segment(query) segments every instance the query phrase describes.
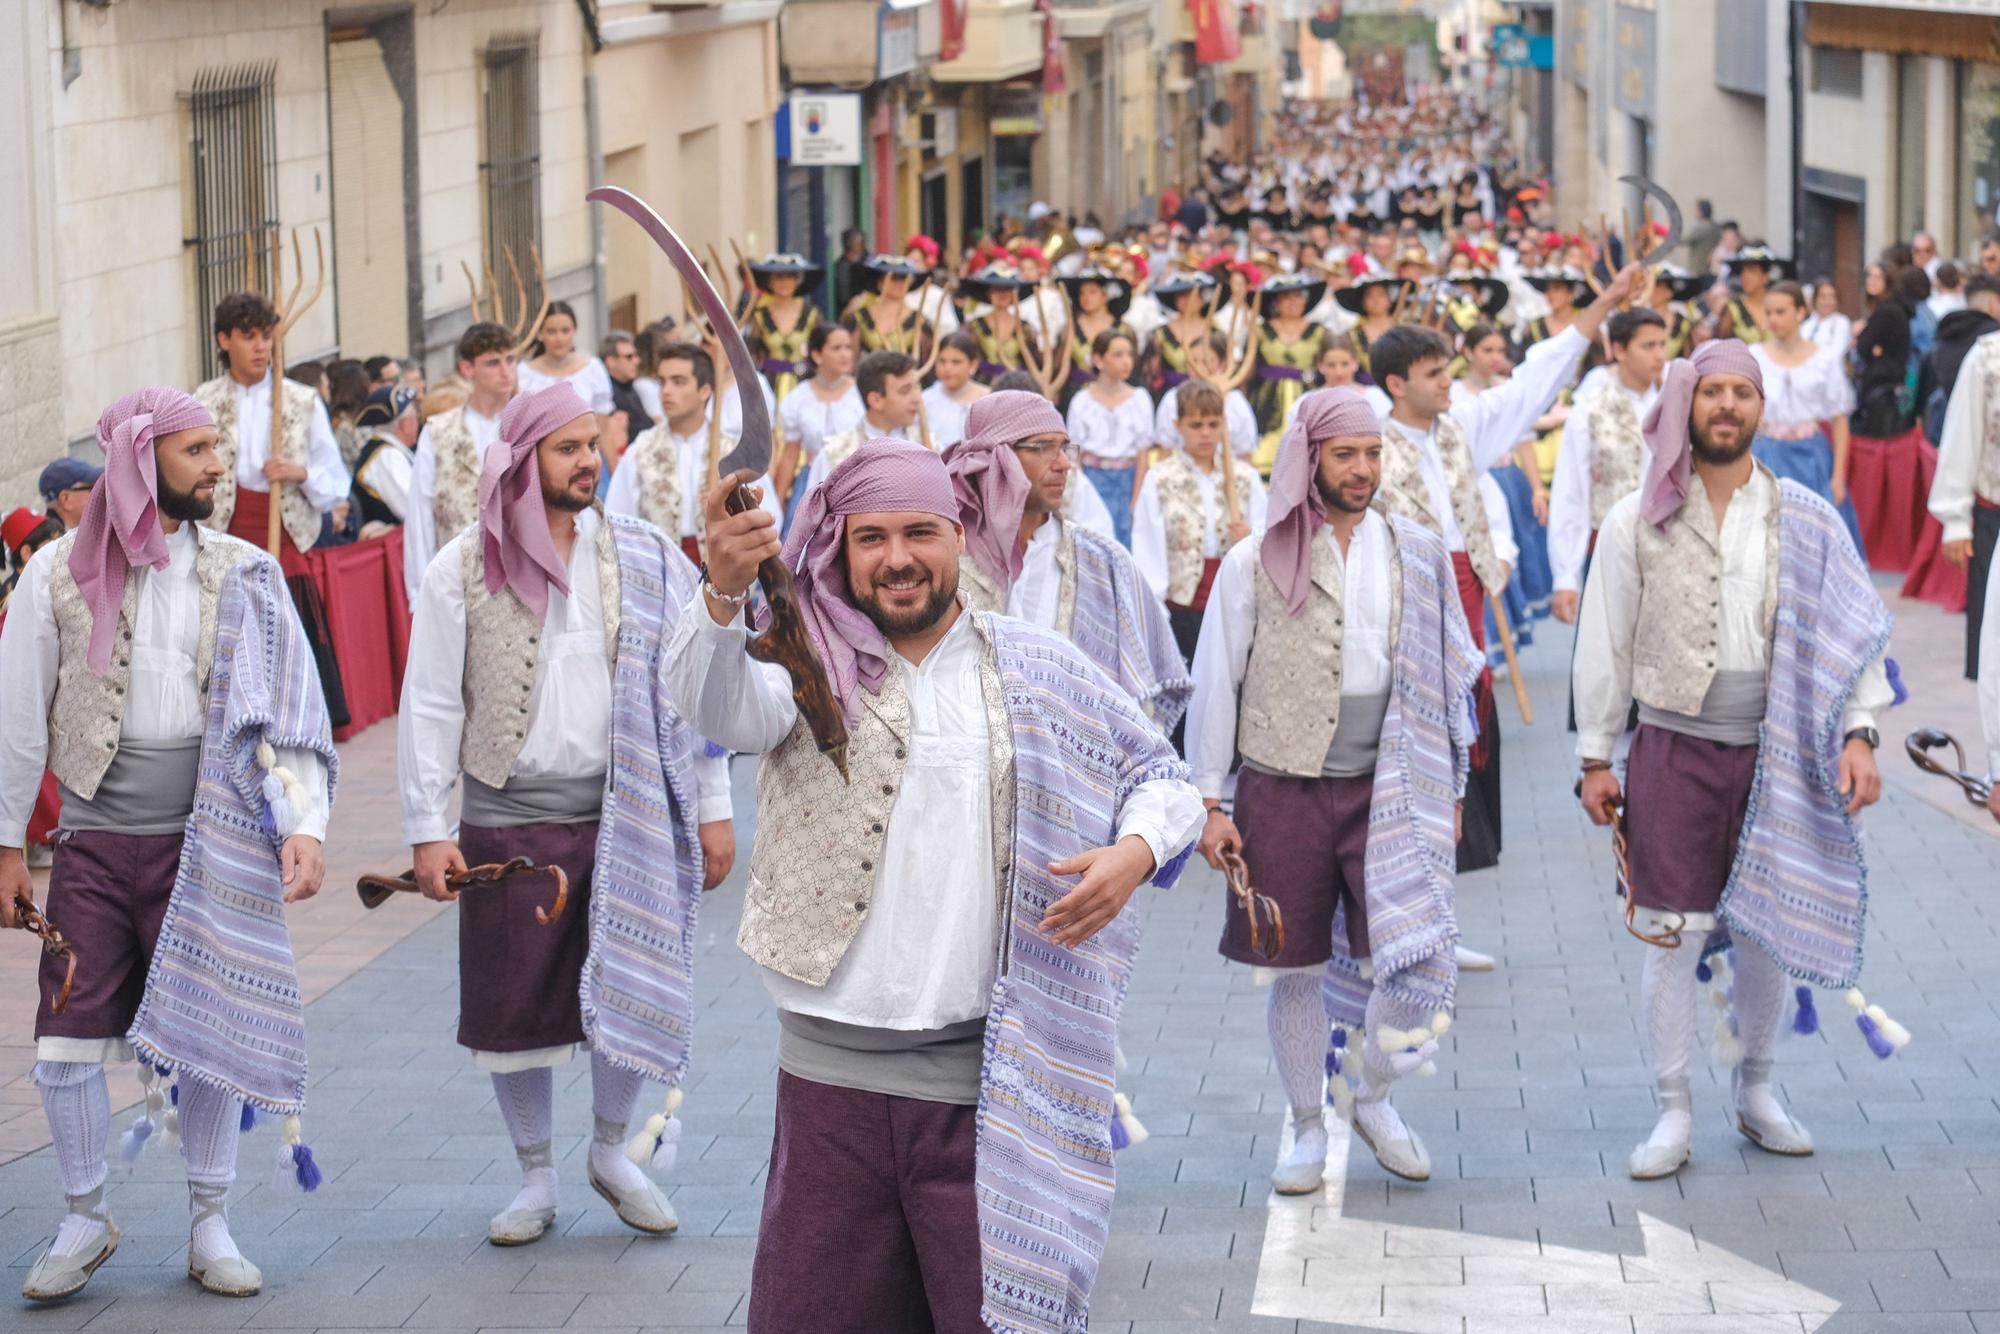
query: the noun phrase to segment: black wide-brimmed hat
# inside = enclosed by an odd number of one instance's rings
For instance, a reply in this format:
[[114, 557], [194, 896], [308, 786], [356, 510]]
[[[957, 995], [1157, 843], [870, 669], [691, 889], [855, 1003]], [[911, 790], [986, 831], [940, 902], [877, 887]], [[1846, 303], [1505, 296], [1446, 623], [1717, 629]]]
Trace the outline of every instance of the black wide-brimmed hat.
[[959, 291], [976, 301], [990, 301], [990, 294], [997, 290], [1019, 292], [1032, 286], [1011, 264], [996, 261], [986, 265], [974, 273], [959, 279]]
[[1170, 306], [1180, 296], [1191, 291], [1199, 291], [1205, 294], [1211, 293], [1218, 285], [1217, 279], [1205, 271], [1188, 269], [1177, 269], [1152, 286], [1151, 290], [1153, 297]]
[[1676, 265], [1668, 264], [1663, 266], [1654, 274], [1653, 283], [1668, 285], [1672, 301], [1691, 301], [1712, 286], [1716, 276], [1711, 273], [1692, 273]]
[[1260, 291], [1264, 299], [1262, 310], [1267, 317], [1273, 312], [1275, 297], [1294, 292], [1304, 293], [1305, 298], [1305, 310], [1309, 312], [1317, 307], [1324, 298], [1328, 285], [1324, 278], [1301, 272], [1274, 274], [1262, 284]]
[[1526, 275], [1526, 282], [1537, 291], [1546, 292], [1551, 285], [1560, 283], [1569, 285], [1578, 292], [1588, 292], [1591, 286], [1589, 276], [1582, 270], [1572, 265], [1556, 265], [1533, 271]]
[[1367, 274], [1347, 287], [1335, 292], [1335, 300], [1344, 309], [1356, 315], [1366, 315], [1364, 298], [1367, 291], [1378, 286], [1391, 288], [1391, 308], [1414, 285], [1411, 281], [1391, 274]]
[[749, 266], [754, 280], [760, 289], [768, 290], [768, 279], [783, 275], [794, 275], [800, 280], [796, 295], [805, 296], [811, 294], [819, 285], [824, 275], [823, 270], [802, 256], [794, 253], [773, 253], [765, 256], [762, 260], [752, 261]]
[[1507, 305], [1511, 295], [1510, 290], [1504, 281], [1488, 275], [1459, 273], [1446, 275], [1440, 280], [1449, 288], [1456, 289], [1458, 293], [1475, 304], [1483, 315], [1490, 319], [1497, 317]]
[[1093, 263], [1073, 274], [1059, 278], [1072, 303], [1080, 302], [1080, 290], [1085, 283], [1097, 284], [1105, 290], [1108, 308], [1116, 318], [1122, 318], [1131, 304], [1132, 292], [1126, 281]]
[[909, 279], [912, 288], [921, 286], [928, 280], [929, 270], [901, 256], [878, 253], [863, 261], [861, 281], [863, 288], [870, 292], [878, 291], [884, 278], [890, 276], [901, 276]]
[[1793, 261], [1779, 256], [1767, 245], [1760, 242], [1742, 247], [1725, 264], [1732, 274], [1738, 273], [1743, 267], [1753, 265], [1762, 266], [1780, 279], [1793, 279], [1796, 275], [1796, 267]]

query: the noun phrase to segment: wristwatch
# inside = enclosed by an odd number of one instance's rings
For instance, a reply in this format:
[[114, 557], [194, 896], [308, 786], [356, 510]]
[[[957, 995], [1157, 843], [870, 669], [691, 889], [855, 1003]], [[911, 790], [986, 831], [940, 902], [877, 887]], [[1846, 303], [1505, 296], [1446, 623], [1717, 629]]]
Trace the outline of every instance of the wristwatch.
[[1848, 731], [1843, 738], [1843, 742], [1852, 741], [1858, 739], [1863, 741], [1872, 749], [1879, 749], [1880, 741], [1880, 735], [1877, 729], [1873, 727], [1860, 727]]

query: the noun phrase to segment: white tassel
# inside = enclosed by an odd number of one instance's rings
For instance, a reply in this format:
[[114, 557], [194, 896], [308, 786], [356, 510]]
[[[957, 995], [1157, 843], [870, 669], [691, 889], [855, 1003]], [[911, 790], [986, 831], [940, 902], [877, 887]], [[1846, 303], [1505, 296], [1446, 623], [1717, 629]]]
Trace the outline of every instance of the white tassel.
[[285, 786], [282, 780], [275, 774], [267, 772], [260, 785], [260, 790], [267, 803], [274, 803], [282, 799], [285, 794]]
[[1354, 1097], [1352, 1087], [1347, 1076], [1343, 1074], [1334, 1078], [1331, 1082], [1331, 1090], [1337, 1115], [1344, 1121], [1352, 1121], [1352, 1111]]
[[1867, 1008], [1867, 1002], [1863, 993], [1858, 987], [1851, 987], [1844, 993], [1844, 998], [1852, 1010], [1859, 1014], [1865, 1012]]
[[298, 1116], [289, 1116], [284, 1119], [280, 1132], [277, 1156], [272, 1179], [273, 1190], [286, 1194], [302, 1194], [303, 1189], [298, 1179], [298, 1166], [295, 1149], [302, 1141], [302, 1127]]
[[178, 1154], [181, 1148], [179, 1109], [170, 1107], [165, 1112], [161, 1122], [159, 1142], [163, 1151], [170, 1154]]
[[1717, 1062], [1725, 1067], [1733, 1067], [1740, 1064], [1744, 1056], [1744, 1048], [1734, 1031], [1729, 1018], [1725, 1016], [1718, 1019], [1715, 1034], [1715, 1054]]
[[676, 1114], [683, 1102], [684, 1094], [676, 1085], [667, 1091], [663, 1111], [649, 1116], [639, 1132], [628, 1141], [625, 1150], [626, 1156], [637, 1165], [663, 1172], [670, 1171], [677, 1160], [677, 1152], [682, 1133], [682, 1126]]
[[1426, 1060], [1414, 1073], [1417, 1078], [1428, 1078], [1436, 1075], [1438, 1071], [1434, 1062]]
[[1876, 1024], [1879, 1031], [1895, 1050], [1900, 1051], [1913, 1040], [1909, 1030], [1890, 1017], [1880, 1005], [1869, 1005], [1865, 1012]]
[[1147, 1130], [1135, 1115], [1129, 1098], [1124, 1092], [1114, 1093], [1115, 1114], [1124, 1128], [1129, 1147], [1136, 1146], [1146, 1141], [1150, 1136]]
[[1709, 990], [1709, 1000], [1712, 1007], [1719, 1012], [1727, 1012], [1731, 1006], [1729, 994], [1725, 989], [1717, 985]]
[[1437, 1038], [1442, 1038], [1450, 1031], [1452, 1024], [1452, 1016], [1446, 1012], [1440, 1011], [1433, 1015], [1430, 1026], [1430, 1033]]
[[260, 741], [256, 751], [256, 758], [259, 766], [268, 771], [276, 768], [277, 760], [274, 748], [268, 743]]

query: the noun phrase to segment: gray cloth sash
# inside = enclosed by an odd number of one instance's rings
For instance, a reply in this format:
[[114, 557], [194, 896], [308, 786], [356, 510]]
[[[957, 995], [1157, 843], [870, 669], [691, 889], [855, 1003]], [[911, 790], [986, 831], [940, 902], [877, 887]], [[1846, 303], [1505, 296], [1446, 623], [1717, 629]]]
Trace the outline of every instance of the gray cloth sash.
[[63, 832], [102, 831], [136, 835], [176, 834], [182, 832], [193, 809], [199, 774], [202, 738], [192, 737], [161, 741], [122, 740], [93, 797], [87, 800], [64, 785], [59, 785], [62, 804], [59, 827]]
[[1765, 671], [1757, 670], [1718, 671], [1704, 697], [1699, 715], [1689, 716], [1658, 708], [1640, 701], [1637, 707], [1640, 723], [1701, 739], [1732, 745], [1757, 745], [1765, 715], [1768, 689]]
[[780, 1009], [779, 1067], [796, 1078], [833, 1086], [936, 1102], [975, 1106], [979, 1102], [984, 1048], [984, 1016], [932, 1030], [894, 1030], [857, 1026]]
[[[1341, 694], [1338, 725], [1323, 761], [1320, 777], [1350, 778], [1373, 775], [1376, 766], [1390, 691], [1364, 695]], [[1244, 758], [1243, 767], [1280, 777], [1293, 776], [1266, 767]]]
[[461, 814], [461, 822], [483, 828], [505, 828], [544, 823], [580, 823], [600, 819], [604, 802], [604, 774], [568, 777], [511, 778], [504, 787], [494, 788], [475, 779], [465, 774]]

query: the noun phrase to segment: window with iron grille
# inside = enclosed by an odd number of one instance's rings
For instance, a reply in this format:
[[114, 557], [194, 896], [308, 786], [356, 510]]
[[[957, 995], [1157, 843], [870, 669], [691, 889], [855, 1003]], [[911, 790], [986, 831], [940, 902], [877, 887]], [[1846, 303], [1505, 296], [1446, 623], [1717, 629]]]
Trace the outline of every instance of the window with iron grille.
[[539, 118], [536, 38], [532, 35], [496, 38], [482, 53], [482, 217], [486, 264], [501, 283], [512, 282], [507, 266], [509, 254], [530, 282], [530, 246], [539, 244]]
[[219, 354], [209, 333], [215, 308], [226, 295], [246, 290], [271, 291], [269, 246], [278, 226], [274, 83], [275, 62], [257, 65], [218, 67], [199, 72], [186, 99], [189, 115], [188, 215], [192, 226], [185, 244], [192, 251], [194, 308], [191, 326], [197, 330], [201, 379], [220, 374]]

